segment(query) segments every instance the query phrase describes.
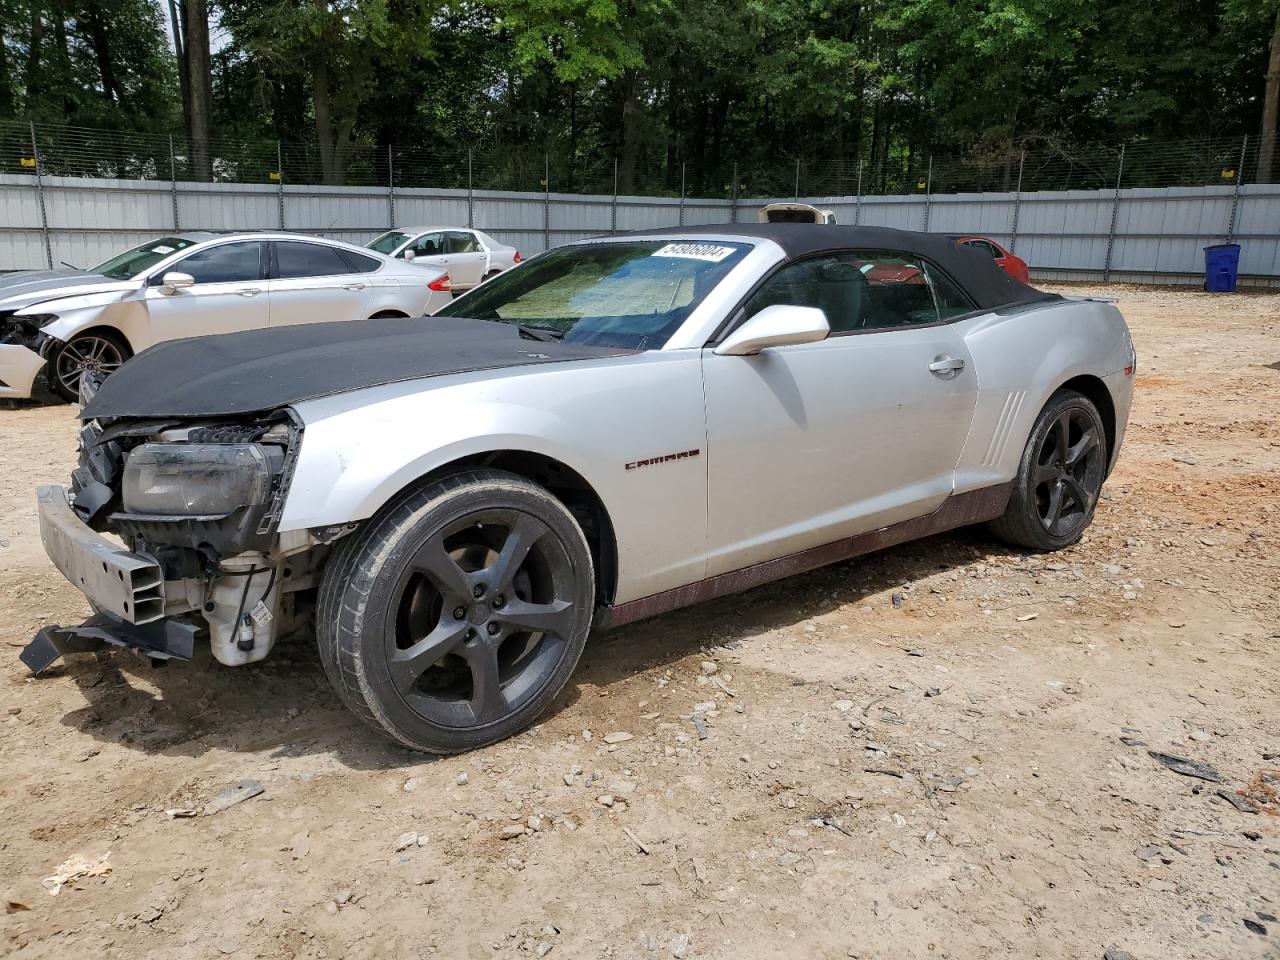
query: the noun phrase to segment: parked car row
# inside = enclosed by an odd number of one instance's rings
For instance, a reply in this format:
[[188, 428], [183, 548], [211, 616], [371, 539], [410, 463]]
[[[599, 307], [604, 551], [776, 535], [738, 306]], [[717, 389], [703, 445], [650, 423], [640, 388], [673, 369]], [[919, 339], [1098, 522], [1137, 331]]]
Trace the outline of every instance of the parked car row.
[[0, 277], [0, 399], [22, 399], [49, 393], [66, 400], [76, 399], [83, 372], [110, 374], [133, 355], [157, 343], [181, 338], [295, 324], [429, 315], [451, 302], [453, 289], [469, 289], [519, 262], [519, 252], [478, 231], [443, 227], [387, 232], [364, 248], [337, 241], [285, 233], [180, 232], [138, 246], [85, 271], [70, 269], [19, 272]]
[[[568, 683], [592, 627], [617, 625], [898, 543], [978, 522], [1021, 550], [1052, 551], [1076, 542], [1089, 524], [1124, 437], [1137, 361], [1126, 325], [1113, 303], [1044, 293], [1014, 279], [985, 252], [938, 234], [790, 222], [668, 228], [573, 243], [538, 256], [450, 301], [423, 323], [375, 317], [430, 304], [383, 299], [372, 277], [394, 279], [393, 292], [428, 297], [421, 267], [337, 243], [316, 249], [349, 265], [378, 257], [376, 269], [348, 275], [260, 329], [156, 344], [102, 383], [86, 377], [80, 464], [69, 485], [39, 489], [41, 533], [52, 562], [94, 605], [85, 624], [42, 628], [20, 656], [38, 674], [63, 655], [119, 644], [154, 659], [191, 659], [198, 643], [228, 667], [262, 661], [281, 637], [313, 627], [321, 662], [341, 701], [370, 725], [412, 749], [446, 754], [489, 744], [531, 725]], [[186, 297], [201, 285], [182, 267], [205, 239], [176, 238], [106, 270], [131, 279], [101, 295], [111, 305], [131, 299]], [[270, 297], [293, 259], [292, 237], [234, 238], [258, 280], [218, 281], [235, 296]], [[294, 323], [348, 292], [361, 294], [360, 324]], [[394, 254], [426, 235], [448, 230], [382, 241]]]

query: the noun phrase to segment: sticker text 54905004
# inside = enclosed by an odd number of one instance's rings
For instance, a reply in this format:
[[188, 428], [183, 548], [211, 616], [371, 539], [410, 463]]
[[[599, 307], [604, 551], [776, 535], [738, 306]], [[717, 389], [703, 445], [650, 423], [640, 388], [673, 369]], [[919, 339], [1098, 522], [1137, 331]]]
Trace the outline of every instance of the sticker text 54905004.
[[656, 251], [652, 256], [703, 260], [711, 262], [720, 262], [733, 253], [733, 248], [720, 245], [688, 242], [668, 244]]

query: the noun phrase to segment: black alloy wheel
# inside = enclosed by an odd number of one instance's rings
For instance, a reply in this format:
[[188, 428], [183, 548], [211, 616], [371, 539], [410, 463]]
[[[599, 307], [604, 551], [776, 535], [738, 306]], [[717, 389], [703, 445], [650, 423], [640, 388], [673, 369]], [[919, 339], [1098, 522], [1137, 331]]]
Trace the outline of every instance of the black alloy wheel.
[[989, 525], [995, 534], [1007, 542], [1037, 550], [1056, 550], [1076, 542], [1091, 522], [1107, 470], [1107, 435], [1097, 408], [1087, 397], [1072, 391], [1058, 391], [1037, 418], [1022, 457], [1010, 500], [1004, 515]]
[[451, 475], [406, 495], [342, 544], [326, 563], [317, 606], [317, 636], [326, 673], [345, 703], [366, 720], [412, 748], [435, 753], [454, 753], [492, 743], [519, 731], [543, 712], [565, 685], [582, 651], [592, 620], [595, 591], [591, 553], [579, 525], [565, 505], [540, 486], [517, 476], [490, 469]]

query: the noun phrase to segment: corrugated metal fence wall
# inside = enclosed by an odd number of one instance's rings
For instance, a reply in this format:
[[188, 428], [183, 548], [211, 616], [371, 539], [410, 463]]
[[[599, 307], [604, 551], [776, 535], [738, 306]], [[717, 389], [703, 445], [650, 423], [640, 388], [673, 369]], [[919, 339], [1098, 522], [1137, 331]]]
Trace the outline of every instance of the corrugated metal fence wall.
[[[764, 200], [706, 200], [407, 188], [282, 186], [0, 175], [0, 270], [38, 269], [64, 262], [80, 266], [95, 264], [126, 248], [178, 229], [286, 229], [363, 243], [391, 225], [472, 224], [530, 255], [553, 245], [610, 232], [684, 224], [753, 221]], [[1030, 263], [1037, 277], [1191, 282], [1203, 272], [1202, 246], [1231, 239], [1242, 244], [1241, 275], [1280, 285], [1280, 185], [1143, 188], [1121, 190], [806, 198], [836, 213], [838, 221], [949, 233], [980, 233], [1007, 244]]]

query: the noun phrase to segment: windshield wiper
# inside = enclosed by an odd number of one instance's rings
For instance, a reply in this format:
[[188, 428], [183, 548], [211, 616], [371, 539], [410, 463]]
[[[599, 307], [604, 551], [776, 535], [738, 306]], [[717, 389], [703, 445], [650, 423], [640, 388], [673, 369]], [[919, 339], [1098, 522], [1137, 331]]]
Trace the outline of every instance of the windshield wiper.
[[521, 336], [541, 342], [559, 341], [563, 338], [564, 332], [557, 329], [543, 326], [520, 324], [515, 325]]

